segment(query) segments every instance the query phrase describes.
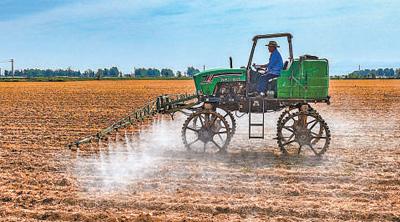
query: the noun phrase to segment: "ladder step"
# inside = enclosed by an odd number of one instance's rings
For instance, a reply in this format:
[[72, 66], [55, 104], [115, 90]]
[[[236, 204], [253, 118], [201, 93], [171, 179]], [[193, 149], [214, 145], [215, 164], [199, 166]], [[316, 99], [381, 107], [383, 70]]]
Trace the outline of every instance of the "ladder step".
[[250, 126], [264, 126], [264, 124], [260, 123], [254, 123], [250, 124]]
[[264, 137], [262, 136], [249, 136], [250, 139], [264, 139]]
[[[265, 102], [264, 98], [260, 103], [260, 101], [254, 100], [254, 101], [257, 101], [257, 104], [253, 104], [253, 100], [250, 97], [249, 102], [248, 108], [249, 120], [249, 139], [264, 139], [264, 135], [265, 117]], [[261, 107], [262, 109], [262, 121], [261, 123], [257, 121], [256, 123], [252, 123], [252, 107], [254, 106]], [[256, 134], [255, 136], [253, 132], [252, 131], [252, 127], [262, 127], [261, 130], [261, 134], [254, 133]]]

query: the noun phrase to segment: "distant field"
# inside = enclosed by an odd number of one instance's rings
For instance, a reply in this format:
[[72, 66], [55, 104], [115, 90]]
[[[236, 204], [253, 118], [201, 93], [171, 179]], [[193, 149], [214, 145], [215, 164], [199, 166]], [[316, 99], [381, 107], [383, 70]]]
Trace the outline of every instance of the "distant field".
[[[113, 80], [117, 81], [130, 80], [190, 80], [193, 78], [191, 77], [139, 77], [135, 78], [125, 77], [107, 77], [99, 79], [93, 78], [88, 78], [66, 77], [36, 77], [32, 78], [18, 77], [14, 78], [6, 77], [0, 77], [0, 82], [58, 82], [79, 81], [108, 81]], [[339, 79], [335, 77], [331, 77], [332, 80], [355, 80], [353, 81], [362, 80], [372, 80], [370, 79]], [[381, 81], [388, 80], [386, 81], [400, 80], [400, 79], [380, 79], [376, 81]]]
[[[183, 117], [179, 117], [172, 123], [168, 117], [155, 119], [153, 126], [144, 126], [141, 130], [141, 136], [131, 135], [129, 141], [140, 138], [131, 149], [151, 147], [159, 148], [163, 151], [138, 160], [137, 165], [126, 162], [126, 157], [135, 156], [135, 151], [124, 151], [121, 155], [111, 142], [111, 151], [99, 151], [95, 144], [77, 152], [69, 151], [64, 145], [78, 138], [95, 133], [157, 95], [168, 93], [192, 93], [194, 89], [193, 80], [171, 81], [159, 80], [43, 82], [0, 82], [0, 221], [43, 220], [92, 221], [131, 221], [135, 219], [142, 221], [215, 221], [333, 221], [346, 220], [369, 221], [400, 221], [400, 115], [400, 80], [332, 80], [330, 90], [332, 105], [313, 105], [326, 120], [332, 131], [332, 145], [322, 160], [306, 157], [281, 157], [275, 141], [277, 114], [267, 114], [266, 140], [248, 141], [246, 116], [238, 120], [239, 127], [225, 157], [187, 155], [179, 138]], [[103, 181], [112, 181], [106, 185], [114, 188], [123, 183], [123, 189], [104, 190]], [[116, 175], [110, 174], [104, 166], [112, 167]]]
[[157, 78], [151, 77], [140, 77], [136, 78], [124, 77], [108, 77], [99, 79], [93, 78], [89, 78], [67, 77], [41, 77], [27, 78], [23, 77], [9, 78], [2, 77], [1, 79], [0, 77], [0, 82], [57, 82], [78, 81], [107, 81], [114, 80], [118, 81], [125, 80], [184, 80], [193, 79], [190, 77], [155, 77]]
[[172, 93], [194, 93], [194, 86], [192, 80], [173, 81], [159, 80], [113, 81], [113, 80], [98, 81], [46, 82], [6, 82], [0, 83], [0, 95], [1, 105], [0, 112], [1, 122], [0, 129], [2, 133], [0, 140], [3, 146], [14, 146], [15, 142], [28, 148], [40, 147], [47, 145], [58, 147], [68, 140], [96, 132], [100, 129], [107, 126], [134, 109], [161, 94]]

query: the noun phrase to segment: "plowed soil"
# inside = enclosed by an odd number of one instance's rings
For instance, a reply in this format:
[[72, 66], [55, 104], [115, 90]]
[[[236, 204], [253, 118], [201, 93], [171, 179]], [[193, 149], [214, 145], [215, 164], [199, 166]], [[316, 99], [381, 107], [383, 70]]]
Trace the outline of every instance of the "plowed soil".
[[400, 88], [400, 80], [353, 80], [331, 81], [332, 105], [319, 104], [313, 105], [329, 125], [332, 135], [331, 146], [322, 159], [304, 155], [284, 157], [280, 153], [275, 141], [277, 113], [266, 114], [266, 139], [248, 141], [247, 116], [238, 119], [238, 128], [226, 155], [192, 154], [186, 152], [180, 140], [180, 129], [185, 117], [178, 114], [173, 122], [169, 116], [159, 116], [141, 126], [121, 131], [111, 137], [111, 141], [88, 145], [77, 151], [68, 150], [65, 145], [74, 140], [94, 133], [112, 123], [159, 94], [193, 92], [194, 84], [190, 81], [97, 81], [54, 83], [0, 83], [0, 220], [9, 221], [59, 220], [74, 221], [289, 221], [400, 221]]

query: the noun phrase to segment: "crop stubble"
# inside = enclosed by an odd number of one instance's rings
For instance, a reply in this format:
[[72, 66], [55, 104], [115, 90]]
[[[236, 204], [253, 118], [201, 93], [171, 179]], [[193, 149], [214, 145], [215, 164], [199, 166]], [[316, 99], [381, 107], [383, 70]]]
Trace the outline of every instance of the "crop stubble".
[[[162, 93], [184, 93], [193, 91], [193, 85], [190, 81], [101, 81], [50, 83], [0, 83], [1, 106], [0, 111], [0, 218], [4, 220], [38, 219], [57, 220], [102, 220], [119, 221], [136, 219], [151, 220], [242, 220], [369, 220], [400, 220], [400, 182], [399, 177], [400, 157], [400, 118], [398, 114], [400, 99], [400, 81], [392, 80], [331, 81], [332, 104], [315, 106], [331, 127], [333, 137], [331, 147], [321, 161], [311, 157], [281, 157], [274, 141], [276, 114], [267, 115], [267, 139], [263, 141], [247, 141], [246, 118], [239, 120], [239, 129], [230, 146], [230, 152], [225, 156], [211, 156], [187, 155], [182, 148], [167, 150], [160, 154], [161, 164], [157, 172], [132, 182], [122, 189], [109, 191], [82, 186], [82, 179], [76, 175], [76, 154], [63, 147], [69, 142], [86, 135], [93, 134], [147, 101]], [[94, 149], [86, 148], [79, 152], [84, 156], [96, 155]], [[176, 128], [177, 135], [181, 129]]]

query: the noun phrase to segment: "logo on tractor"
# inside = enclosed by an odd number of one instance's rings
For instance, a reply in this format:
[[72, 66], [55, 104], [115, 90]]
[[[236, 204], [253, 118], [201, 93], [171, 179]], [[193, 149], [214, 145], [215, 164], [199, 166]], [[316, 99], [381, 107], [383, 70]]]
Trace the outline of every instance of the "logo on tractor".
[[[204, 77], [203, 83], [211, 83], [213, 79], [217, 77], [220, 78], [221, 81], [240, 81], [240, 77], [243, 75], [240, 73], [221, 73], [219, 74], [215, 74], [207, 76]], [[233, 78], [236, 77], [238, 78]]]

